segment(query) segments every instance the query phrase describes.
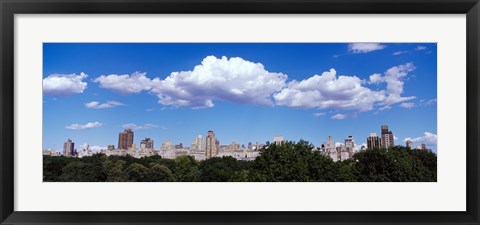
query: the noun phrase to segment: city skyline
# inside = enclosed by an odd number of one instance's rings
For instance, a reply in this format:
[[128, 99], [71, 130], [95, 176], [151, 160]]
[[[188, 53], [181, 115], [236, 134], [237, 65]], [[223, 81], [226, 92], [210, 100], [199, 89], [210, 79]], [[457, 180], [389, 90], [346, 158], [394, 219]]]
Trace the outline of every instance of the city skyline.
[[272, 141], [273, 136], [281, 135], [290, 140], [308, 140], [318, 147], [329, 136], [337, 137], [340, 143], [343, 137], [354, 136], [357, 145], [365, 144], [369, 134], [373, 132], [379, 133], [378, 124], [388, 124], [394, 131], [395, 144], [405, 145], [405, 139], [412, 138], [414, 147], [424, 142], [436, 153], [436, 44], [423, 43], [395, 44], [358, 43], [332, 44], [311, 43], [303, 44], [94, 44], [66, 44], [46, 43], [44, 47], [44, 131], [43, 148], [60, 149], [67, 138], [77, 140], [77, 147], [86, 142], [92, 147], [105, 148], [109, 145], [117, 143], [118, 134], [128, 127], [136, 133], [134, 142], [138, 147], [141, 140], [148, 137], [160, 144], [167, 140], [189, 146], [197, 135], [205, 135], [204, 131], [213, 130], [222, 144]]
[[[100, 151], [92, 151], [87, 143], [83, 144], [81, 150], [74, 148], [74, 142], [69, 138], [64, 144], [63, 153], [54, 150], [44, 149], [44, 155], [57, 156], [61, 155], [69, 157], [81, 157], [90, 156], [96, 153], [102, 153], [108, 156], [113, 155], [122, 156], [131, 155], [135, 157], [147, 157], [157, 155], [168, 158], [175, 158], [179, 156], [188, 155], [192, 156], [198, 160], [202, 160], [214, 157], [233, 156], [240, 160], [244, 159], [243, 154], [249, 155], [248, 160], [255, 159], [261, 149], [270, 143], [279, 145], [287, 141], [297, 141], [285, 139], [282, 135], [273, 137], [272, 141], [260, 142], [248, 142], [248, 144], [240, 144], [235, 141], [226, 144], [221, 142], [215, 136], [215, 131], [208, 130], [204, 140], [201, 134], [195, 138], [190, 145], [181, 143], [177, 144], [168, 139], [163, 142], [159, 148], [154, 148], [154, 140], [148, 137], [141, 140], [138, 148], [134, 141], [134, 132], [128, 128], [121, 132], [120, 131], [118, 140], [119, 144], [117, 148], [113, 145], [100, 149]], [[327, 141], [318, 146], [313, 145], [312, 151], [319, 150], [333, 159], [333, 161], [341, 161], [352, 158], [354, 154], [360, 151], [377, 148], [390, 149], [398, 146], [410, 149], [416, 149], [432, 151], [424, 142], [415, 147], [412, 140], [408, 139], [403, 143], [394, 143], [392, 131], [385, 124], [381, 126], [381, 136], [377, 136], [376, 133], [371, 133], [366, 139], [366, 144], [355, 144], [355, 139], [352, 135], [345, 138], [343, 143], [334, 140], [332, 136], [328, 136]], [[249, 154], [244, 151], [256, 151]], [[231, 154], [236, 152], [238, 154]]]

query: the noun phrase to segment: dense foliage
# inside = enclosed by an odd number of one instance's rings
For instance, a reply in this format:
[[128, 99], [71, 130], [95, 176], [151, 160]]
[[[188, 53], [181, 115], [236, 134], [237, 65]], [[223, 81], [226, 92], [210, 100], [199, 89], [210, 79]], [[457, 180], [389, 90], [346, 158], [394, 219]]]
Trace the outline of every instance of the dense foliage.
[[174, 159], [164, 159], [159, 156], [147, 157], [139, 159], [129, 156], [107, 156], [99, 153], [89, 157], [77, 158], [43, 156], [43, 178], [45, 182], [171, 182], [311, 182], [386, 182], [390, 181], [399, 182], [435, 182], [437, 178], [437, 154], [422, 150], [412, 150], [399, 146], [389, 149], [370, 149], [356, 153], [352, 159], [339, 162], [335, 162], [329, 157], [324, 155], [321, 151], [315, 150], [313, 145], [302, 140], [298, 142], [285, 142], [280, 145], [268, 144], [260, 150], [260, 155], [253, 161], [247, 161], [237, 160], [232, 157], [216, 157], [201, 161], [197, 161], [191, 156], [181, 156]]

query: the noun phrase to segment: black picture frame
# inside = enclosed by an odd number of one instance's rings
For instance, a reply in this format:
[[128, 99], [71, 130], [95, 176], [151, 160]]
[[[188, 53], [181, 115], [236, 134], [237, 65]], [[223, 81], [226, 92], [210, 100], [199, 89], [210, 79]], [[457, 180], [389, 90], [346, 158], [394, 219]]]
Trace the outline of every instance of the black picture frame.
[[[417, 224], [479, 224], [479, 205], [478, 184], [479, 180], [478, 127], [480, 86], [479, 79], [479, 71], [480, 53], [479, 49], [480, 27], [480, 7], [479, 0], [230, 0], [99, 0], [95, 1], [89, 0], [0, 0], [1, 22], [1, 50], [0, 61], [1, 75], [0, 106], [1, 112], [0, 161], [0, 224], [268, 224]], [[14, 14], [97, 14], [101, 13], [113, 14], [145, 14], [198, 13], [226, 14], [236, 13], [247, 14], [272, 13], [291, 14], [295, 13], [308, 14], [343, 13], [350, 14], [354, 13], [405, 14], [466, 14], [467, 22], [467, 90], [454, 90], [467, 92], [467, 199], [466, 212], [36, 212], [14, 211], [14, 83]]]

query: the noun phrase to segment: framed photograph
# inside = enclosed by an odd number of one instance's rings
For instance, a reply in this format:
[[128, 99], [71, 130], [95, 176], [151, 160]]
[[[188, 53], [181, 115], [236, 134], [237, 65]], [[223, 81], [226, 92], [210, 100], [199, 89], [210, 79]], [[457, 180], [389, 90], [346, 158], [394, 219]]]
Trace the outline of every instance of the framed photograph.
[[310, 224], [391, 224], [478, 224], [478, 171], [479, 21], [480, 7], [478, 0], [362, 1], [169, 1], [157, 0], [136, 2], [128, 0], [78, 2], [41, 0], [35, 2], [1, 0], [1, 115], [0, 224], [211, 224], [263, 224], [267, 223]]

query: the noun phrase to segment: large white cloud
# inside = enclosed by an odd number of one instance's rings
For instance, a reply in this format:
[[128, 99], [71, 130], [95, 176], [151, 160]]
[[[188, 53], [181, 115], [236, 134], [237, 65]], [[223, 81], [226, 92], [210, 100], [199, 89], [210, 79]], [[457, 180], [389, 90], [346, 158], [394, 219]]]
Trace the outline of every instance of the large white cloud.
[[104, 103], [101, 103], [97, 101], [93, 101], [91, 102], [85, 103], [86, 108], [97, 109], [102, 109], [111, 108], [119, 106], [125, 106], [125, 104], [115, 101], [108, 101]]
[[152, 80], [151, 90], [159, 99], [159, 104], [180, 107], [186, 106], [194, 108], [208, 108], [214, 106], [214, 100], [223, 100], [243, 104], [253, 104], [273, 106], [274, 104], [271, 98], [272, 94], [281, 90], [286, 84], [287, 76], [280, 73], [273, 73], [266, 70], [262, 64], [248, 61], [238, 57], [230, 58], [224, 57], [218, 58], [214, 56], [208, 56], [198, 65], [191, 71], [174, 72], [164, 79], [156, 78]]
[[126, 74], [121, 75], [113, 74], [107, 75], [103, 75], [93, 80], [93, 82], [100, 83], [101, 88], [109, 89], [115, 92], [123, 94], [127, 94], [138, 93], [142, 91], [147, 91], [151, 89], [150, 85], [152, 81], [147, 77], [145, 73], [136, 72], [130, 75]]
[[79, 74], [52, 74], [47, 77], [43, 79], [43, 94], [49, 96], [63, 96], [73, 94], [83, 93], [83, 91], [87, 88], [87, 84], [88, 83], [81, 81], [89, 76], [83, 72]]
[[378, 74], [374, 74], [369, 77], [369, 83], [376, 84], [385, 82], [387, 85], [385, 95], [386, 93], [386, 97], [384, 101], [384, 105], [389, 105], [402, 102], [411, 100], [416, 98], [415, 96], [403, 97], [401, 95], [403, 92], [404, 81], [403, 80], [407, 75], [408, 73], [413, 71], [416, 69], [413, 63], [407, 63], [402, 65], [392, 67], [385, 71], [383, 75]]
[[363, 86], [364, 81], [355, 76], [340, 76], [337, 78], [335, 69], [330, 69], [330, 71], [322, 73], [322, 75], [315, 75], [305, 80], [299, 82], [295, 80], [289, 83], [287, 88], [285, 88], [280, 92], [273, 95], [277, 105], [282, 105], [291, 107], [314, 108], [326, 109], [326, 108], [346, 110], [354, 110], [365, 111], [372, 110], [375, 102], [383, 101], [385, 97], [383, 91], [373, 91], [368, 88]]
[[404, 142], [408, 141], [406, 140], [410, 140], [416, 145], [423, 144], [436, 146], [437, 144], [437, 134], [436, 134], [429, 132], [424, 132], [423, 136], [413, 138], [409, 137], [404, 139]]
[[[229, 58], [225, 57], [218, 58], [214, 56], [206, 56], [200, 65], [195, 66], [192, 71], [173, 72], [164, 79], [158, 78], [150, 79], [143, 73], [137, 72], [131, 75], [102, 75], [93, 81], [98, 82], [102, 88], [107, 88], [119, 93], [137, 93], [143, 91], [148, 91], [158, 97], [158, 102], [163, 105], [173, 107], [209, 108], [214, 106], [214, 102], [220, 100], [244, 104], [252, 104], [270, 106], [275, 105], [293, 107], [342, 110], [359, 111], [368, 111], [377, 107], [382, 110], [391, 108], [392, 104], [413, 100], [415, 96], [405, 97], [401, 96], [403, 92], [404, 79], [407, 74], [415, 69], [412, 63], [391, 67], [382, 74], [374, 74], [370, 76], [368, 82], [355, 76], [338, 76], [335, 69], [311, 77], [300, 81], [293, 80], [286, 84], [288, 75], [267, 71], [262, 64], [248, 61], [238, 57]], [[386, 90], [371, 90], [367, 85], [379, 84], [386, 83]], [[93, 107], [100, 107], [100, 103], [87, 103]], [[363, 44], [375, 44], [373, 43], [359, 43]], [[351, 44], [359, 48], [357, 44]]]
[[88, 122], [88, 123], [81, 125], [83, 124], [74, 124], [64, 127], [67, 129], [76, 130], [89, 129], [98, 127], [102, 126], [102, 123], [98, 122]]
[[360, 53], [366, 53], [378, 50], [384, 49], [386, 46], [379, 43], [351, 43], [353, 44], [349, 44], [348, 49], [349, 47], [349, 52], [357, 54]]

